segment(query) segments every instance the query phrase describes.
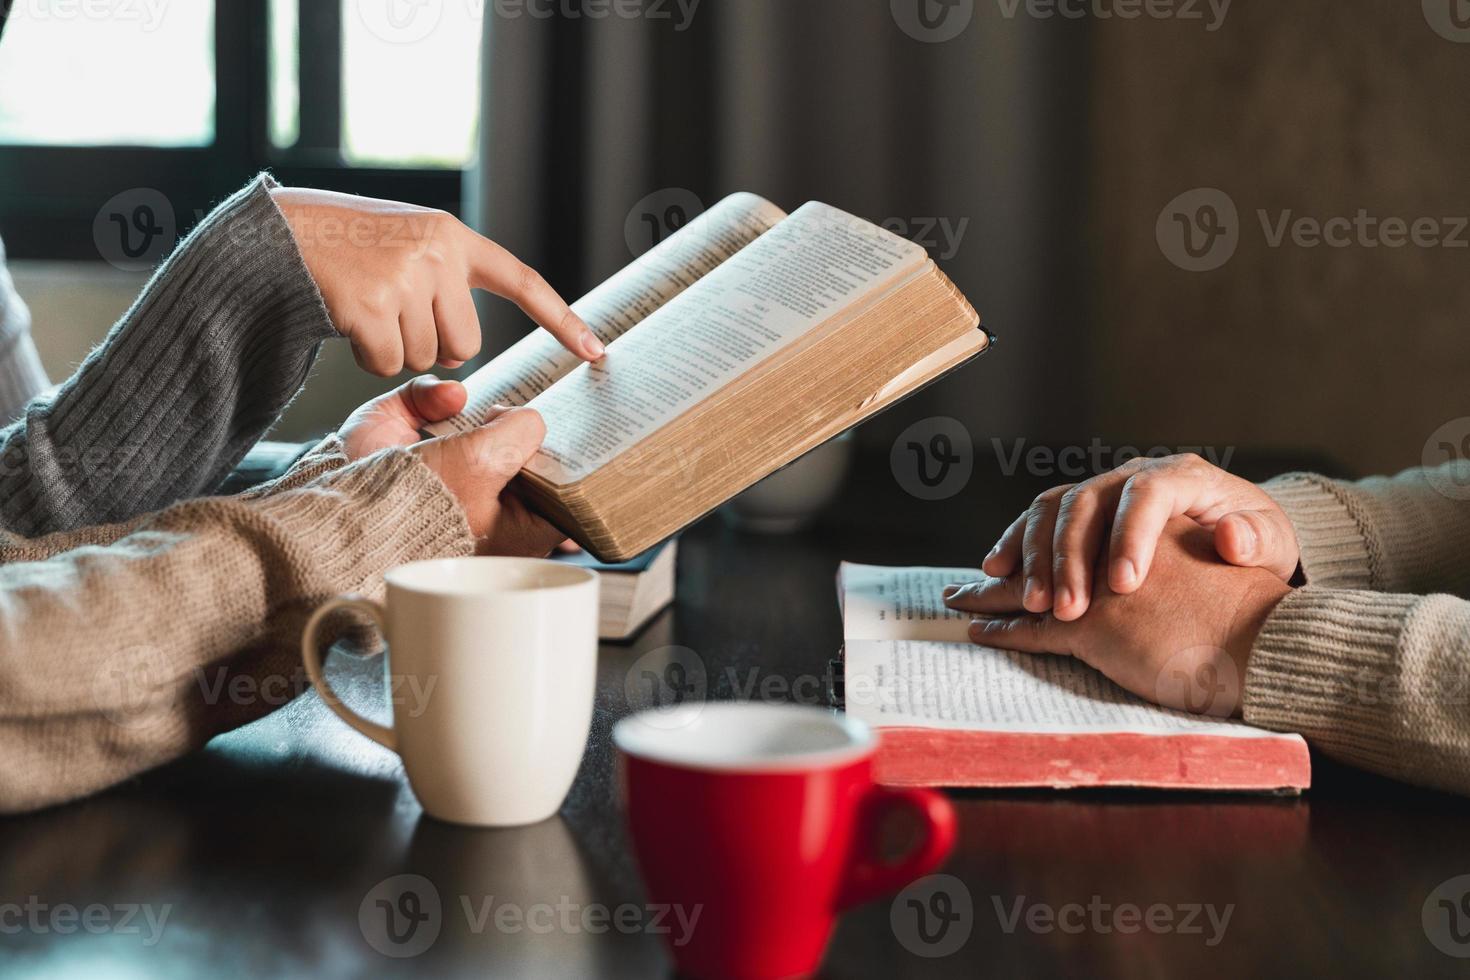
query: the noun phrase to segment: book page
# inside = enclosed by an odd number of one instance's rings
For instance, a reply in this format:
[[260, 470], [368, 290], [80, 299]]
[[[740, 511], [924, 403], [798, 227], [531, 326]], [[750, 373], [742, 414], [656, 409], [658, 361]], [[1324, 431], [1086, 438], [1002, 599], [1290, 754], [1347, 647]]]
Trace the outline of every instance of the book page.
[[1057, 734], [1112, 732], [1298, 738], [1294, 735], [1278, 735], [1245, 724], [1155, 706], [1113, 684], [1103, 674], [1069, 657], [1016, 653], [964, 643], [856, 640], [846, 643], [844, 694], [847, 712], [877, 727], [912, 727]]
[[845, 562], [840, 565], [838, 576], [839, 601], [843, 615], [844, 637], [848, 639], [900, 639], [966, 642], [970, 616], [950, 609], [942, 602], [942, 590], [946, 585], [972, 582], [984, 577], [980, 570], [971, 568], [899, 567], [865, 565]]
[[[731, 194], [644, 254], [571, 306], [606, 345], [611, 343], [786, 217], [781, 209], [752, 193]], [[470, 396], [465, 411], [451, 420], [427, 426], [425, 431], [437, 436], [470, 429], [486, 421], [491, 409], [497, 405], [512, 407], [524, 405], [584, 362], [545, 331], [538, 328], [475, 372], [465, 382]]]
[[877, 226], [820, 203], [808, 203], [661, 308], [609, 346], [607, 356], [596, 364], [579, 366], [532, 401], [549, 428], [543, 447], [527, 469], [554, 484], [567, 484], [589, 474], [869, 294], [889, 288], [921, 268], [927, 257], [923, 249]]

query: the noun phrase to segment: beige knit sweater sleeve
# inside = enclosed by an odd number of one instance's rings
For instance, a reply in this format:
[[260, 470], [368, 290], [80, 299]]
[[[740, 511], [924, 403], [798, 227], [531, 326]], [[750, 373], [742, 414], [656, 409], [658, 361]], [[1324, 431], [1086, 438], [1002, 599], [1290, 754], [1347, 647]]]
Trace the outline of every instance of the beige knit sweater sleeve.
[[334, 437], [312, 452], [281, 480], [249, 495], [188, 501], [129, 523], [27, 540], [0, 536], [0, 813], [31, 809], [90, 793], [195, 749], [213, 735], [269, 712], [300, 687], [298, 637], [306, 615], [325, 599], [342, 592], [380, 593], [382, 572], [403, 561], [473, 553], [474, 543], [462, 511], [437, 476], [407, 451], [391, 450], [349, 465]]
[[1290, 517], [1299, 537], [1306, 586], [1288, 595], [1268, 619], [1253, 649], [1245, 683], [1245, 719], [1266, 728], [1301, 732], [1318, 749], [1345, 762], [1408, 781], [1470, 794], [1470, 600], [1470, 462], [1461, 461], [1433, 469], [1414, 469], [1393, 477], [1345, 483], [1305, 474], [1287, 475], [1264, 486]]

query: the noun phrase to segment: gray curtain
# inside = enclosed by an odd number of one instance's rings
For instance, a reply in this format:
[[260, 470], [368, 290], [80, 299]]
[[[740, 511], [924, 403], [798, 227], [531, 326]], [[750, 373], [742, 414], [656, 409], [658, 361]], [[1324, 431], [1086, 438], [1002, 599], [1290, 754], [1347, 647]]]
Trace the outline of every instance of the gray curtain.
[[[817, 198], [898, 230], [928, 247], [1001, 338], [994, 353], [865, 428], [865, 437], [881, 442], [913, 419], [939, 414], [959, 417], [982, 446], [991, 438], [1048, 439], [1079, 431], [1083, 313], [1086, 38], [1082, 24], [1004, 15], [1005, 5], [960, 1], [957, 10], [971, 19], [958, 37], [937, 44], [916, 39], [900, 27], [905, 4], [932, 4], [935, 0], [703, 0], [682, 27], [674, 3], [659, 3], [667, 18], [497, 16], [486, 3], [483, 111], [479, 165], [470, 178], [467, 213], [475, 225], [540, 269], [571, 299], [630, 261], [629, 212], [639, 201], [711, 203], [734, 190], [754, 190], [788, 210]], [[527, 329], [507, 303], [486, 306], [487, 346], [496, 349]]]

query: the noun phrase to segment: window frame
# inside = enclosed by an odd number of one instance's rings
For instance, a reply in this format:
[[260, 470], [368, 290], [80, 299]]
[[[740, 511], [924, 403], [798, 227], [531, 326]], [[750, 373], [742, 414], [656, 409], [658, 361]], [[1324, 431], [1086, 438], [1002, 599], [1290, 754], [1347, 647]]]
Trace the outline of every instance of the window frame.
[[463, 196], [464, 170], [449, 168], [364, 167], [347, 165], [341, 154], [341, 3], [299, 0], [300, 138], [292, 148], [272, 147], [269, 130], [269, 0], [216, 0], [214, 45], [216, 70], [215, 139], [210, 146], [170, 148], [126, 146], [87, 147], [0, 145], [0, 236], [11, 259], [98, 260], [91, 225], [101, 206], [120, 191], [147, 186], [166, 192], [181, 231], [260, 171], [269, 169], [283, 184], [316, 187], [405, 201], [459, 213]]

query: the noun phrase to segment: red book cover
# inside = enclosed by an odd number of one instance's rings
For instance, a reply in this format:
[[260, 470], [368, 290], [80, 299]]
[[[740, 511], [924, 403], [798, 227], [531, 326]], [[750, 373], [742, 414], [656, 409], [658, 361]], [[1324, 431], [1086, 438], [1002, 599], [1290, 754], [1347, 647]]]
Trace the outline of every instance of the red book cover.
[[969, 617], [946, 609], [940, 595], [945, 584], [980, 578], [976, 569], [882, 567], [844, 563], [838, 575], [845, 634], [841, 690], [845, 711], [879, 730], [878, 779], [887, 784], [965, 787], [1049, 787], [1125, 786], [1251, 792], [1295, 793], [1310, 787], [1310, 757], [1300, 735], [1269, 732], [1238, 721], [1161, 708], [1121, 689], [1098, 672], [1072, 658], [1037, 656], [976, 646], [966, 636]]

